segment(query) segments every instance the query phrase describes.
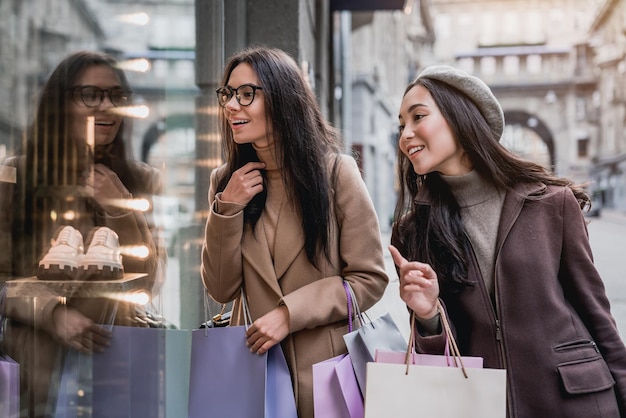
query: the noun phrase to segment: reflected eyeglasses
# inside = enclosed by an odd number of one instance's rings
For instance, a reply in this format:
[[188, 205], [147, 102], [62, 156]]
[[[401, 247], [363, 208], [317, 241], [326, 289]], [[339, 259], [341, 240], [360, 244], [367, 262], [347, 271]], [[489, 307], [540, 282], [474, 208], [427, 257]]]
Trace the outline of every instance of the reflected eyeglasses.
[[234, 95], [239, 104], [242, 106], [247, 106], [251, 105], [255, 97], [256, 90], [262, 90], [262, 87], [251, 84], [244, 84], [235, 89], [229, 86], [223, 86], [216, 90], [219, 106], [226, 107]]
[[98, 87], [86, 85], [88, 86], [76, 86], [69, 89], [73, 94], [74, 100], [78, 105], [83, 104], [88, 107], [96, 107], [101, 105], [105, 97], [108, 97], [112, 104], [116, 107], [125, 106], [129, 104], [132, 96], [132, 91], [125, 90], [120, 87], [116, 87], [111, 89], [102, 89]]

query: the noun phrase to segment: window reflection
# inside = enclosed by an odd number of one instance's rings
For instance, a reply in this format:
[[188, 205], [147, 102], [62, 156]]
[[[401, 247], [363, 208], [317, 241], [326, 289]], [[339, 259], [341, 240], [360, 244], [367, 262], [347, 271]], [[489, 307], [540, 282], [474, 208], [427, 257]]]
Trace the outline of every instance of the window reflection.
[[[194, 212], [195, 98], [198, 92], [194, 82], [195, 37], [193, 1], [131, 2], [112, 0], [50, 0], [33, 3], [0, 2], [0, 86], [0, 209], [4, 215], [0, 221], [0, 287], [6, 282], [8, 323], [1, 347], [22, 364], [22, 416], [51, 416], [56, 405], [55, 390], [61, 391], [64, 359], [68, 351], [79, 349], [70, 335], [61, 336], [59, 329], [86, 318], [95, 324], [141, 327], [181, 327], [180, 276], [197, 278], [198, 255], [181, 253]], [[59, 228], [66, 225], [73, 226], [82, 236], [84, 253], [90, 248], [94, 227], [108, 226], [117, 236], [125, 277], [109, 287], [105, 280], [83, 282], [79, 276], [48, 281], [38, 278], [38, 262], [59, 239]], [[70, 118], [70, 105], [82, 110], [63, 90], [74, 85], [73, 69], [56, 79], [53, 96], [42, 97], [55, 69], [65, 58], [78, 51], [105, 53], [116, 60], [125, 79], [110, 85], [94, 84], [105, 90], [127, 83], [133, 90], [132, 104], [111, 107], [111, 93], [105, 94], [95, 115], [85, 113]], [[125, 154], [99, 145], [101, 138], [117, 128], [124, 133]], [[74, 392], [84, 413], [90, 412], [95, 400], [92, 388], [81, 388]], [[99, 180], [110, 177], [118, 195], [96, 200]], [[146, 173], [159, 172], [159, 182], [133, 171], [135, 166], [142, 166]], [[46, 377], [35, 380], [34, 370]], [[133, 163], [125, 166], [123, 154]], [[128, 239], [134, 230], [138, 239]], [[132, 217], [134, 224], [121, 222]], [[178, 263], [182, 255], [186, 263]]]

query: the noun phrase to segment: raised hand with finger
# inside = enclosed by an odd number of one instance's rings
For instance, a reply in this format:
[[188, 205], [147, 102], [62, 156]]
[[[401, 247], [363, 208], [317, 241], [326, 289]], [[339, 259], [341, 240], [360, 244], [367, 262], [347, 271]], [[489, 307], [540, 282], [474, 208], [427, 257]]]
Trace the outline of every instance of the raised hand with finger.
[[436, 273], [429, 264], [406, 260], [395, 246], [391, 245], [388, 248], [397, 267], [400, 281], [400, 297], [413, 312], [421, 319], [429, 319], [433, 317], [437, 314], [436, 302], [439, 295], [439, 286]]

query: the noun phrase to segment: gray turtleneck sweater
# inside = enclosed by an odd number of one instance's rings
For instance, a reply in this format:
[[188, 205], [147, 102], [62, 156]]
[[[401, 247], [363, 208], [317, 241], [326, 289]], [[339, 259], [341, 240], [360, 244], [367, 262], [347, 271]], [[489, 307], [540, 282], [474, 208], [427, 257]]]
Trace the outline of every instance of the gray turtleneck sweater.
[[475, 254], [487, 289], [492, 297], [494, 293], [494, 273], [496, 242], [499, 223], [505, 195], [505, 191], [497, 189], [490, 180], [481, 177], [475, 170], [463, 176], [442, 176], [443, 180], [449, 185], [460, 206], [462, 220]]
[[[474, 170], [463, 176], [448, 176], [442, 175], [443, 180], [450, 185], [452, 192], [459, 204], [463, 224], [477, 259], [485, 285], [492, 299], [494, 295], [494, 288], [495, 280], [494, 276], [496, 241], [501, 212], [505, 196], [505, 191], [497, 189], [490, 181], [482, 177]], [[440, 330], [439, 314], [429, 320], [419, 320], [422, 334], [429, 335], [439, 334]]]

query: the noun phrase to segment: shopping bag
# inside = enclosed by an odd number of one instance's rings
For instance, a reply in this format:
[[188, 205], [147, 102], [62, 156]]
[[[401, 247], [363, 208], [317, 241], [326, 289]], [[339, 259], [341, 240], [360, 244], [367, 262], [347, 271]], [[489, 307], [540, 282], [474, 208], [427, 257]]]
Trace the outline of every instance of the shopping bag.
[[[409, 362], [412, 365], [417, 365], [443, 367], [459, 367], [455, 362], [455, 358], [448, 353], [443, 355], [422, 354], [418, 353], [412, 353]], [[401, 364], [405, 364], [406, 360], [406, 353], [402, 352], [395, 352], [383, 350], [377, 350], [375, 358], [375, 362], [380, 363]], [[468, 368], [483, 368], [483, 357], [477, 357], [463, 356], [462, 358], [464, 366]]]
[[459, 368], [410, 365], [408, 374], [403, 364], [367, 363], [367, 383], [365, 401], [365, 418], [376, 418], [386, 416], [397, 418], [424, 416], [431, 418], [506, 418], [506, 374], [504, 370], [494, 369], [466, 369], [468, 375], [466, 379]]
[[313, 365], [314, 416], [317, 418], [363, 418], [364, 414], [364, 405], [352, 366], [349, 354], [343, 354]]
[[90, 417], [114, 417], [145, 418], [162, 417], [171, 418], [185, 416], [187, 411], [190, 356], [191, 346], [191, 331], [174, 329], [113, 326], [110, 346], [102, 353], [84, 354], [69, 349], [66, 354], [56, 402], [55, 418], [72, 418], [83, 415], [85, 410], [92, 411]]
[[352, 364], [352, 363], [349, 353], [334, 366], [335, 373], [339, 382], [339, 385], [344, 402], [347, 407], [350, 418], [363, 418], [364, 414], [364, 401], [360, 392]]
[[[365, 391], [366, 375], [366, 364], [375, 360], [376, 350], [401, 351], [405, 351], [407, 346], [407, 342], [389, 313], [386, 313], [372, 321], [364, 321], [365, 315], [358, 311], [357, 315], [361, 324], [361, 327], [343, 336], [345, 342], [349, 353], [360, 390], [363, 395]], [[353, 294], [353, 300], [356, 300]]]
[[[352, 418], [363, 418], [363, 398], [360, 391], [349, 354], [342, 354], [324, 361], [313, 365], [313, 378], [314, 416], [321, 418], [345, 417]], [[353, 296], [353, 292], [348, 282], [344, 280], [343, 284], [346, 294], [348, 318], [348, 333], [352, 332], [355, 321], [355, 315], [358, 309]]]
[[[375, 418], [383, 416], [392, 416], [396, 418], [407, 418], [419, 415], [431, 418], [506, 418], [506, 370], [482, 368], [482, 362], [475, 357], [461, 357], [441, 304], [439, 307], [440, 313], [450, 352], [440, 356], [412, 355], [415, 329], [415, 315], [411, 316], [411, 334], [407, 351], [398, 354], [405, 359], [399, 364], [372, 362], [367, 364], [367, 379], [365, 399], [365, 418]], [[397, 355], [391, 356], [379, 350], [378, 359], [397, 363]], [[418, 365], [419, 361], [437, 365]]]
[[236, 417], [297, 418], [293, 388], [288, 367], [280, 344], [273, 346], [267, 353], [260, 355], [251, 352], [246, 345], [245, 326], [230, 326], [224, 327], [196, 329], [192, 331], [191, 366], [189, 385], [189, 418], [222, 417]]
[[0, 353], [0, 417], [13, 418], [19, 418], [20, 400], [20, 373], [19, 364], [4, 354]]
[[[20, 406], [20, 365], [0, 350], [0, 417], [13, 418], [19, 418]], [[4, 319], [2, 315], [5, 311], [6, 295], [7, 287], [0, 283], [0, 345], [4, 338]]]

